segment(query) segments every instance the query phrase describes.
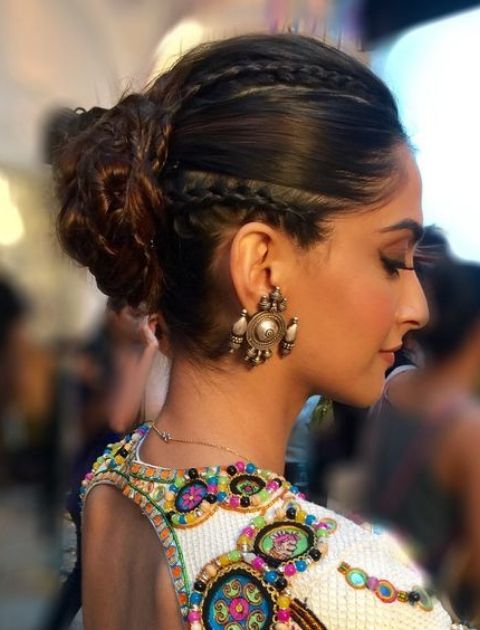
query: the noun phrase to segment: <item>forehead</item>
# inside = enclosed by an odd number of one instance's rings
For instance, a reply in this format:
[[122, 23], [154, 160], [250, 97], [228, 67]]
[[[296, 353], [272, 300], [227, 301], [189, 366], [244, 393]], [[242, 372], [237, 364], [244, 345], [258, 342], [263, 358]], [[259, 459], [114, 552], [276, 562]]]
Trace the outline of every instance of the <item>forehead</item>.
[[[391, 226], [401, 222], [410, 220], [419, 224], [423, 224], [423, 217], [421, 205], [421, 198], [422, 188], [420, 174], [416, 162], [407, 148], [401, 150], [401, 167], [403, 172], [398, 186], [393, 195], [377, 209], [340, 215], [333, 220], [333, 236], [341, 234], [345, 236], [349, 234], [366, 237], [370, 235], [384, 237], [389, 232], [381, 232]], [[391, 232], [390, 236], [395, 236], [395, 232]]]

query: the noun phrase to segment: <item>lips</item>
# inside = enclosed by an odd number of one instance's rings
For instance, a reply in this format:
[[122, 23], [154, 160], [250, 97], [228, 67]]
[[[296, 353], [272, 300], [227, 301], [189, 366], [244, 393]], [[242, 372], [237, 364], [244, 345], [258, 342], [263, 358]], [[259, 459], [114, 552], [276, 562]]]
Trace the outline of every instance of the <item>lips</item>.
[[385, 349], [380, 351], [380, 352], [385, 353], [395, 353], [401, 349], [403, 344], [401, 344], [391, 349]]

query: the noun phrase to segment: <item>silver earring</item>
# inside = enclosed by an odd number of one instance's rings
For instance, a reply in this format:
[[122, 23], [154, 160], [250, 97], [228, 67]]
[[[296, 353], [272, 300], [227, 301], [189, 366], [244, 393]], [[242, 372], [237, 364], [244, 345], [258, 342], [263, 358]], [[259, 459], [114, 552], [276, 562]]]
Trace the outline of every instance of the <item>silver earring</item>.
[[240, 317], [232, 327], [230, 338], [229, 352], [233, 353], [238, 350], [246, 339], [248, 345], [248, 349], [244, 357], [245, 361], [255, 366], [264, 362], [272, 356], [272, 347], [280, 342], [280, 352], [283, 357], [291, 352], [295, 345], [298, 326], [298, 318], [292, 318], [287, 326], [282, 313], [287, 307], [287, 300], [282, 295], [279, 287], [274, 287], [269, 296], [265, 295], [260, 298], [259, 309], [249, 321], [247, 311], [243, 309]]

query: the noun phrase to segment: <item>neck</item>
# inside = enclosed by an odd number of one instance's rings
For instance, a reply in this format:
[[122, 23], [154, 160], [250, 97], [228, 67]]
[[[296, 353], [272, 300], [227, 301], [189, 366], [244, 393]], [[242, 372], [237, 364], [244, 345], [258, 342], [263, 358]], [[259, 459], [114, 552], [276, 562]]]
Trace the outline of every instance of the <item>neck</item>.
[[[290, 382], [280, 360], [250, 370], [241, 365], [221, 371], [197, 367], [185, 360], [176, 359], [172, 367], [169, 390], [165, 404], [155, 424], [161, 431], [170, 432], [173, 438], [207, 442], [220, 446], [231, 448], [259, 466], [282, 474], [284, 468], [285, 450], [292, 426], [307, 397], [307, 392]], [[196, 444], [171, 443], [166, 446], [157, 436], [154, 442], [153, 437], [145, 445], [145, 456], [160, 462], [162, 466], [171, 467], [203, 466], [215, 464], [233, 463], [235, 456], [228, 452]]]

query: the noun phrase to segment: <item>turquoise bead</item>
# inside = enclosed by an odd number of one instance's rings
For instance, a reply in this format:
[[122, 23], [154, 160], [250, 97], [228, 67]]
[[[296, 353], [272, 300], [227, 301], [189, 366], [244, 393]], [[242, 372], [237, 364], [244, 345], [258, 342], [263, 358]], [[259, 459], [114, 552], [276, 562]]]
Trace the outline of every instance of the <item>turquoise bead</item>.
[[306, 571], [307, 567], [307, 563], [305, 561], [301, 560], [298, 560], [294, 562], [298, 572], [302, 572]]
[[217, 499], [219, 502], [224, 501], [227, 496], [228, 495], [224, 492], [219, 492], [217, 496]]
[[200, 604], [203, 598], [202, 594], [198, 592], [193, 592], [191, 595], [190, 600], [192, 605], [196, 605]]
[[246, 466], [246, 472], [250, 474], [255, 472], [256, 471], [256, 467], [254, 464], [250, 463], [249, 462]]
[[309, 514], [305, 519], [305, 523], [308, 525], [312, 525], [316, 520], [316, 517], [313, 515]]
[[277, 572], [273, 571], [267, 571], [264, 576], [265, 580], [269, 583], [273, 583], [276, 581], [277, 577]]

